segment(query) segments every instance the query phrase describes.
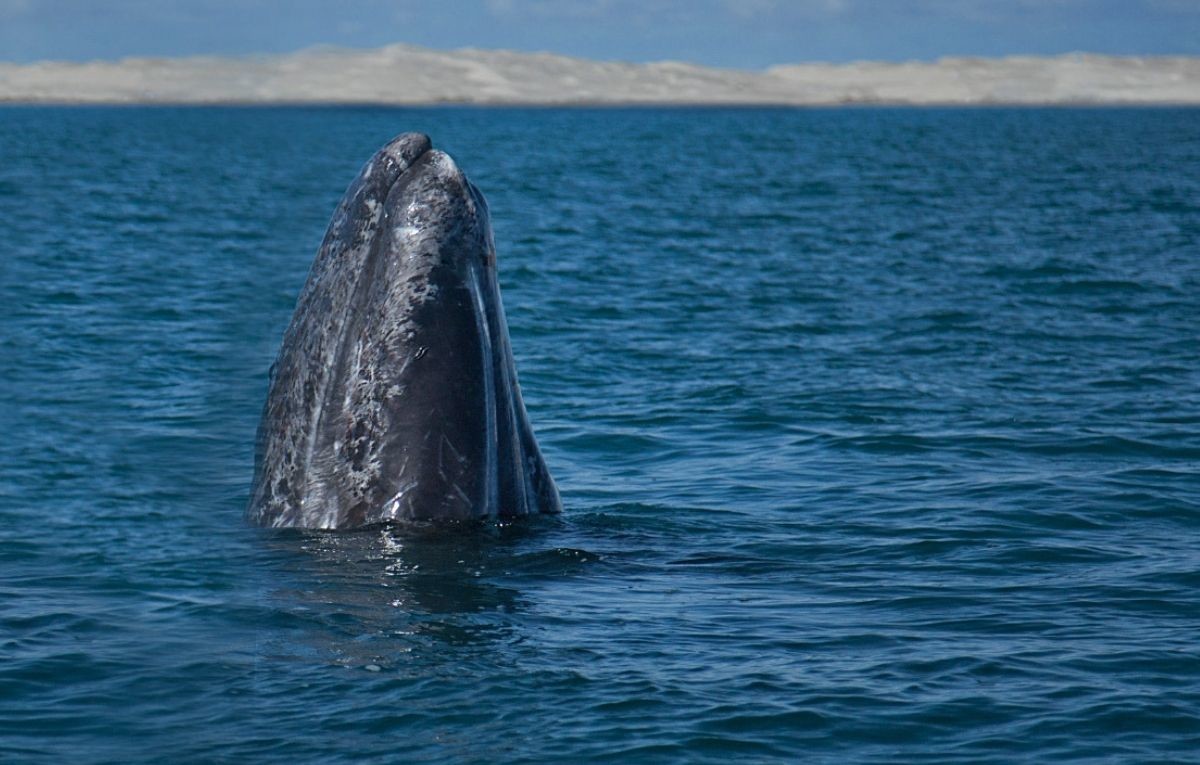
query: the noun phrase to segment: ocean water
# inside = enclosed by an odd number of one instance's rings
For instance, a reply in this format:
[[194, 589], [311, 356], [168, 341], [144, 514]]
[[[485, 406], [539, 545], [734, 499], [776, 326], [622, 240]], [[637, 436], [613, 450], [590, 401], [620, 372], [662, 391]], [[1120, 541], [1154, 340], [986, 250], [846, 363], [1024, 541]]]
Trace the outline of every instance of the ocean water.
[[[1200, 745], [1200, 112], [1168, 109], [679, 110], [3, 108], [0, 119], [0, 761], [16, 763], [260, 763], [1199, 762]], [[265, 532], [244, 525], [254, 435], [272, 358], [332, 209], [363, 161], [394, 133], [422, 129], [454, 156], [491, 202], [512, 341], [530, 415], [567, 509], [561, 517], [450, 534]]]

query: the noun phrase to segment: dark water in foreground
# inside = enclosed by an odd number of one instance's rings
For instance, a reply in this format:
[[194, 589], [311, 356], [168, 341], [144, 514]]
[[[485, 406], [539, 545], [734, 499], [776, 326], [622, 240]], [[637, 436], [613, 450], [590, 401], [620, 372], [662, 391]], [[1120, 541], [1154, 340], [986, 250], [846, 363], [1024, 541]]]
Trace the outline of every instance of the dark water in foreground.
[[[845, 110], [841, 111], [54, 109], [0, 109], [0, 759], [6, 762], [839, 762], [1197, 762], [1200, 731], [1200, 112], [1163, 110]], [[452, 536], [264, 533], [241, 523], [267, 369], [330, 212], [361, 163], [394, 132], [422, 129], [453, 154], [491, 201], [512, 339], [531, 417], [568, 508], [561, 519]]]

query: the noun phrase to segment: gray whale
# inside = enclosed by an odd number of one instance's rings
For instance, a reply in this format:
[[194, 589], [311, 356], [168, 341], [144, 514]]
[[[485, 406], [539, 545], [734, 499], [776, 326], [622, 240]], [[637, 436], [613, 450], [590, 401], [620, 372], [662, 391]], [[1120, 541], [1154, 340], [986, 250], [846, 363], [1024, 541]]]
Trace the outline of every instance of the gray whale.
[[268, 393], [257, 435], [254, 479], [246, 519], [259, 526], [340, 529], [390, 522], [495, 519], [561, 511], [560, 499], [529, 424], [519, 388], [497, 279], [494, 243], [486, 201], [446, 153], [433, 149], [427, 135], [408, 133], [396, 137], [370, 159], [340, 201], [300, 296], [271, 373]]

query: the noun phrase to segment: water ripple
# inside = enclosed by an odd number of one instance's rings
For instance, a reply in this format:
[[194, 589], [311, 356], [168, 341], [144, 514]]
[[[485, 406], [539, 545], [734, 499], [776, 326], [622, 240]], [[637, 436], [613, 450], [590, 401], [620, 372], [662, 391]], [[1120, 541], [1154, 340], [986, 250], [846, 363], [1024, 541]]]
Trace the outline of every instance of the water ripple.
[[[17, 762], [729, 762], [1190, 761], [1200, 749], [1199, 599], [1200, 457], [1200, 260], [1200, 147], [1191, 110], [766, 110], [4, 109], [0, 122], [0, 540], [0, 758]], [[255, 426], [271, 359], [330, 212], [360, 162], [396, 131], [428, 130], [490, 197], [515, 354], [530, 415], [568, 507], [563, 518], [466, 530], [377, 530], [347, 534], [264, 532], [242, 526]], [[737, 161], [713, 163], [711, 145]]]

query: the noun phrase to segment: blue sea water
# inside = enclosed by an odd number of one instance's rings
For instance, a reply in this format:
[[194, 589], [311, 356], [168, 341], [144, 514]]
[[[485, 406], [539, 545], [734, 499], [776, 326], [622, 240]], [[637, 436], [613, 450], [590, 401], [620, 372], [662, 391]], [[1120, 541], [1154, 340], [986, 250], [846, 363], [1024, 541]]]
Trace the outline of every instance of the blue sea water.
[[[491, 109], [2, 108], [0, 119], [0, 761], [18, 763], [259, 763], [1196, 762], [1200, 749], [1200, 111], [1160, 109], [530, 110]], [[562, 517], [456, 534], [264, 532], [242, 522], [268, 368], [332, 209], [356, 171], [382, 142], [401, 131], [424, 130], [453, 155], [491, 201], [511, 337], [531, 419], [567, 507]]]

